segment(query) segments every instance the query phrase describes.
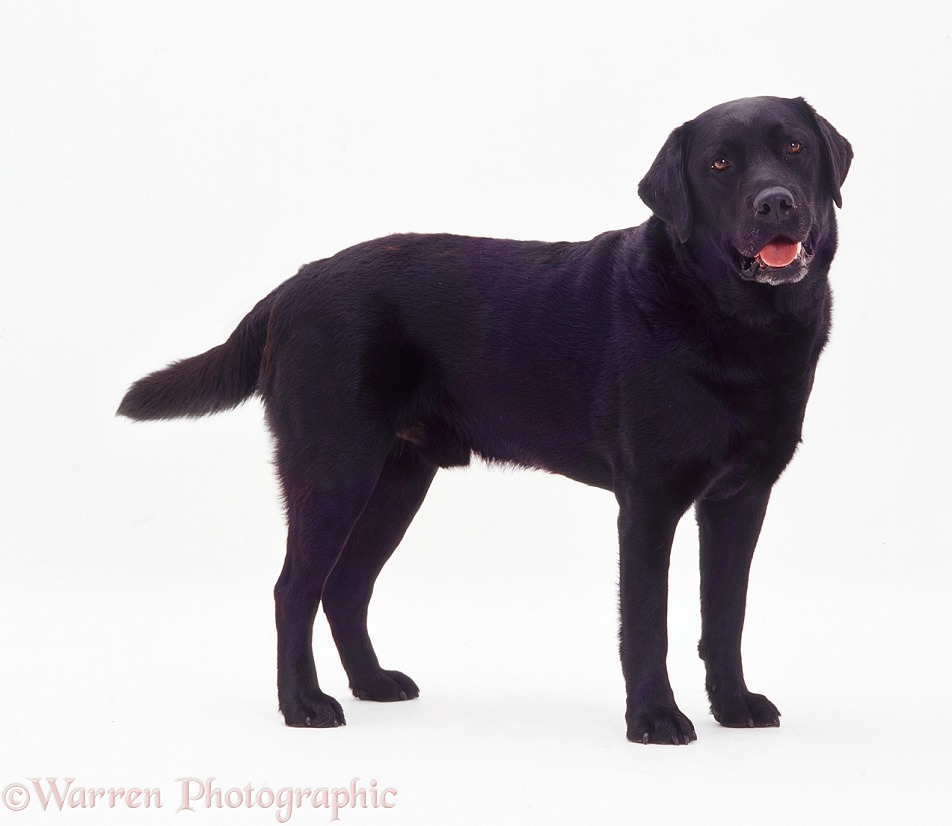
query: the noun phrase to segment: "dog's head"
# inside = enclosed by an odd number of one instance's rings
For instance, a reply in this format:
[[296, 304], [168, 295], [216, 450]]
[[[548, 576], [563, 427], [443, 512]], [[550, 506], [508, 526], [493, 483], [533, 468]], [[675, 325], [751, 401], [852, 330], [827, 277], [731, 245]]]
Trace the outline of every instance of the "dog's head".
[[803, 99], [760, 97], [733, 101], [712, 108], [673, 131], [639, 186], [639, 195], [658, 217], [669, 224], [681, 243], [709, 258], [713, 254], [726, 261], [741, 279], [772, 285], [791, 284], [806, 278], [816, 252], [834, 226], [831, 204], [842, 205], [840, 191], [852, 159], [851, 145]]

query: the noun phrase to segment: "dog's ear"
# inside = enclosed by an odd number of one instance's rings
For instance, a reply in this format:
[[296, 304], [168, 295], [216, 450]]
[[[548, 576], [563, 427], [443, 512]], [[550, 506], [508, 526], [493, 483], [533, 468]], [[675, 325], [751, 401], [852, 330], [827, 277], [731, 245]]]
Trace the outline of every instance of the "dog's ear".
[[842, 201], [840, 189], [848, 173], [853, 156], [851, 144], [824, 118], [818, 114], [803, 97], [795, 99], [804, 108], [814, 123], [822, 146], [828, 181], [832, 194], [833, 200], [837, 207], [842, 207]]
[[638, 191], [640, 197], [659, 218], [672, 226], [681, 242], [685, 243], [691, 235], [693, 219], [689, 194], [684, 174], [684, 152], [685, 126], [680, 126], [671, 133], [647, 173], [639, 184]]

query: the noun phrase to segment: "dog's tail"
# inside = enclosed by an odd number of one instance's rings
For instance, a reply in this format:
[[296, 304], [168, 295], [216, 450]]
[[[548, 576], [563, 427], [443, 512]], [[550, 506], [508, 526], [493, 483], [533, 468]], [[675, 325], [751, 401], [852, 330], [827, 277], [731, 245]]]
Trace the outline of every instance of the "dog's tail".
[[204, 353], [174, 363], [135, 382], [124, 397], [116, 414], [136, 420], [147, 420], [202, 416], [233, 408], [248, 398], [256, 391], [270, 313], [275, 300], [276, 290], [258, 303], [246, 316], [226, 341]]

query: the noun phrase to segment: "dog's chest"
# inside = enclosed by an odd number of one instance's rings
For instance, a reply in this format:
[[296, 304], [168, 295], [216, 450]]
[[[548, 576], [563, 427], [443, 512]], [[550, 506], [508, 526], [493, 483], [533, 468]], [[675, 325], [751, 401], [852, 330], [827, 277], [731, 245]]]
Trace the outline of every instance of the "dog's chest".
[[688, 414], [695, 429], [703, 418], [707, 422], [708, 438], [698, 440], [699, 466], [707, 468], [707, 491], [726, 495], [752, 480], [771, 485], [790, 461], [800, 440], [803, 418], [812, 383], [813, 367], [804, 360], [789, 359], [777, 364], [758, 363], [743, 371], [734, 366], [734, 370], [714, 379], [701, 380], [699, 413]]
[[755, 479], [771, 484], [790, 460], [799, 440], [803, 414], [812, 381], [812, 370], [804, 360], [779, 364], [756, 356], [753, 360], [697, 358], [697, 353], [669, 352], [665, 356], [641, 361], [628, 372], [621, 385], [620, 448], [623, 454], [612, 464], [662, 487], [677, 490], [690, 501], [715, 487], [724, 496]]

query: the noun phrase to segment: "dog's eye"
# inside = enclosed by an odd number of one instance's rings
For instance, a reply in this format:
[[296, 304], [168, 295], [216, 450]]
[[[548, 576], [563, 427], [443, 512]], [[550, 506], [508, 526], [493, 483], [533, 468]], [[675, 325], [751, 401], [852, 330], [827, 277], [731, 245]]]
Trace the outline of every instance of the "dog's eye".
[[719, 172], [724, 171], [729, 168], [730, 164], [726, 159], [722, 158], [717, 158], [711, 163], [711, 168]]
[[786, 147], [786, 151], [790, 154], [796, 154], [800, 153], [803, 148], [802, 144], [796, 141], [789, 141]]

